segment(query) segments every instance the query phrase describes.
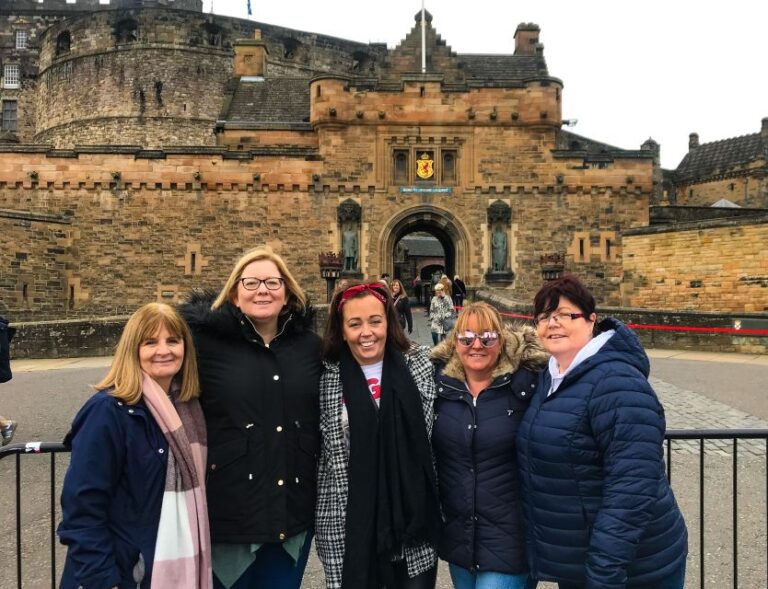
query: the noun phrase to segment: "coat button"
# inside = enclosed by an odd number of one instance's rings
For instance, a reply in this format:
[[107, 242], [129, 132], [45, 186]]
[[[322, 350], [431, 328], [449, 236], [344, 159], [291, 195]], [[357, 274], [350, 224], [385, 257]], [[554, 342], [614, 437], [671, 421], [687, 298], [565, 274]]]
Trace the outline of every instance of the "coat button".
[[162, 448], [161, 448], [157, 451], [161, 454], [165, 453], [164, 452], [164, 449]]
[[522, 391], [521, 394], [521, 396], [524, 396], [522, 397], [526, 396], [526, 392], [524, 391]]
[[472, 429], [472, 424], [468, 424], [468, 429], [472, 430], [470, 429]]
[[282, 426], [278, 426], [277, 425], [276, 430], [278, 433], [283, 431], [283, 430]]
[[278, 486], [282, 486], [284, 485], [284, 481], [281, 479], [277, 481]]
[[133, 409], [129, 409], [128, 412], [129, 414], [133, 414], [134, 412], [134, 410]]
[[217, 466], [216, 464], [211, 464], [210, 466], [210, 470], [216, 470]]
[[299, 481], [299, 477], [296, 477], [295, 479], [295, 483], [299, 484], [297, 483], [301, 482]]
[[273, 376], [273, 380], [276, 381], [278, 381], [280, 378], [280, 376], [276, 374], [276, 375]]
[[283, 533], [281, 532], [278, 537], [279, 537], [280, 540], [285, 540], [286, 536], [285, 533]]

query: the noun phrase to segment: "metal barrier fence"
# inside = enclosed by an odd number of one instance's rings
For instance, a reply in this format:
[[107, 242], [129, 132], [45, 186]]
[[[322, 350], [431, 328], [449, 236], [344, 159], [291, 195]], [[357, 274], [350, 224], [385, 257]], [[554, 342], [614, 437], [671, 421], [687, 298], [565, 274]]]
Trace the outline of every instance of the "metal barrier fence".
[[[739, 499], [738, 472], [739, 441], [752, 440], [762, 440], [764, 444], [762, 450], [765, 467], [765, 505], [768, 510], [768, 429], [750, 429], [714, 430], [668, 430], [665, 436], [666, 441], [667, 475], [678, 495], [684, 486], [675, 484], [674, 456], [677, 449], [685, 444], [698, 446], [698, 573], [701, 589], [706, 589], [705, 560], [705, 483], [706, 453], [705, 442], [719, 440], [731, 441], [730, 447], [731, 461], [732, 485], [731, 489], [732, 513], [732, 545], [731, 549], [733, 589], [739, 589], [739, 545], [738, 541], [739, 519]], [[15, 457], [15, 501], [16, 585], [19, 589], [23, 588], [22, 527], [22, 494], [21, 473], [22, 455], [50, 454], [49, 474], [50, 478], [49, 494], [50, 512], [50, 580], [52, 589], [57, 587], [56, 554], [57, 541], [55, 531], [57, 516], [58, 493], [56, 482], [56, 454], [69, 452], [62, 444], [34, 442], [25, 444], [13, 444], [0, 449], [0, 460], [11, 456]], [[762, 530], [762, 544], [765, 555], [766, 578], [763, 586], [768, 587], [768, 512]], [[5, 521], [0, 520], [0, 529], [8, 529]], [[689, 530], [692, 523], [688, 514]], [[750, 585], [746, 589], [754, 589], [755, 585]], [[689, 578], [688, 587], [692, 586]]]

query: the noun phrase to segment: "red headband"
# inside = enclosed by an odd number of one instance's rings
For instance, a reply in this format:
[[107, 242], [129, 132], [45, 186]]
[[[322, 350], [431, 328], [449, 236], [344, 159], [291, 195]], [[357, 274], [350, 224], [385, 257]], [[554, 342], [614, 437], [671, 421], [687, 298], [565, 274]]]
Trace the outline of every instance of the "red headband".
[[386, 307], [386, 297], [377, 289], [382, 287], [380, 283], [372, 283], [368, 284], [362, 284], [353, 286], [348, 288], [342, 293], [338, 308], [340, 310], [346, 301], [359, 295], [362, 293], [368, 292], [374, 296]]

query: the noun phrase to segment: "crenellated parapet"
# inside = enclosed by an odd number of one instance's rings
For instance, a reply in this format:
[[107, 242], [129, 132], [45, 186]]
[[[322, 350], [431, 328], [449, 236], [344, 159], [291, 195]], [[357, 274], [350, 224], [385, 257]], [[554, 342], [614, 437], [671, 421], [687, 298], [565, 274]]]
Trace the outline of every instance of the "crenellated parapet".
[[165, 7], [175, 9], [202, 12], [202, 0], [73, 0], [13, 0], [6, 7], [4, 2], [0, 7], [0, 15], [6, 12], [15, 14], [28, 13], [48, 13], [53, 12], [69, 14], [73, 13], [97, 10], [119, 9], [149, 7]]

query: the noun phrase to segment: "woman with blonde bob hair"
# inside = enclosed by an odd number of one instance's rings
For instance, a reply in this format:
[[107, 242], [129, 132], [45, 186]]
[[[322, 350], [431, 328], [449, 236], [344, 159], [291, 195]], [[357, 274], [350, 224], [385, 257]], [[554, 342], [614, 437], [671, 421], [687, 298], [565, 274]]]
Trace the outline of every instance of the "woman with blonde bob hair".
[[201, 388], [201, 402], [208, 429], [210, 452], [207, 478], [215, 588], [231, 589], [266, 587], [273, 589], [299, 589], [313, 536], [317, 459], [319, 447], [319, 383], [321, 371], [320, 338], [312, 330], [312, 311], [306, 296], [281, 256], [266, 247], [258, 247], [240, 256], [219, 293], [193, 293], [181, 311], [189, 323], [199, 352], [198, 365]]
[[450, 336], [433, 350], [432, 357], [436, 367], [437, 399], [435, 405], [435, 422], [432, 441], [437, 465], [440, 501], [444, 521], [438, 553], [447, 562], [455, 589], [533, 589], [537, 582], [529, 576], [521, 511], [521, 497], [515, 441], [519, 424], [538, 383], [538, 374], [548, 359], [531, 327], [504, 325], [499, 312], [483, 301], [464, 306]]
[[62, 490], [62, 521], [57, 533], [68, 551], [60, 588], [85, 587], [152, 588], [182, 586], [197, 589], [210, 589], [212, 585], [208, 516], [205, 493], [206, 429], [198, 399], [199, 390], [195, 354], [190, 331], [175, 309], [165, 304], [154, 303], [143, 306], [129, 318], [117, 346], [114, 361], [106, 377], [94, 387], [100, 389], [77, 414], [65, 441], [73, 452]]

